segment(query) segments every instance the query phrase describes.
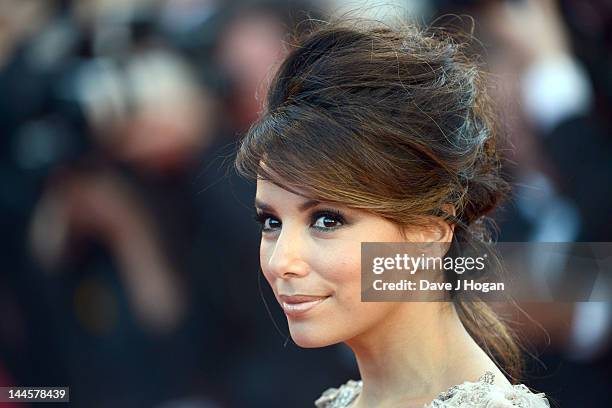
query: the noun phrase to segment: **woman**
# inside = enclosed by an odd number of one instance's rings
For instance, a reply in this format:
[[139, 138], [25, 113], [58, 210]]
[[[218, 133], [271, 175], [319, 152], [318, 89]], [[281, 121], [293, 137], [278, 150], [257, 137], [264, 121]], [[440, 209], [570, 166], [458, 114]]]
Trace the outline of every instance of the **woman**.
[[484, 302], [469, 302], [457, 291], [448, 302], [360, 302], [360, 242], [447, 242], [456, 251], [460, 242], [488, 240], [483, 217], [495, 209], [507, 191], [496, 150], [497, 141], [481, 74], [476, 65], [462, 53], [462, 46], [436, 31], [409, 27], [396, 30], [361, 21], [356, 24], [324, 22], [299, 40], [277, 72], [268, 93], [266, 112], [244, 138], [235, 162], [240, 173], [257, 180], [256, 218], [262, 225], [260, 259], [262, 270], [287, 317], [291, 338], [298, 346], [312, 348], [344, 342], [354, 351], [362, 379], [326, 391], [315, 403], [320, 408], [424, 407], [549, 407], [542, 394], [533, 394], [523, 385], [512, 385], [503, 372], [515, 380], [519, 376], [521, 359], [513, 335]]

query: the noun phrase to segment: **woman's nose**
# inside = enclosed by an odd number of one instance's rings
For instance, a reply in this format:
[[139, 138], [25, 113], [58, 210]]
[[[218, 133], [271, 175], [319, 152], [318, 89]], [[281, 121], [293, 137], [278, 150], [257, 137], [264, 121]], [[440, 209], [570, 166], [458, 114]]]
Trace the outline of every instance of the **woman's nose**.
[[309, 266], [305, 259], [305, 245], [304, 238], [300, 237], [300, 231], [293, 231], [283, 228], [279, 236], [274, 245], [272, 254], [268, 260], [268, 270], [274, 275], [282, 279], [287, 279], [291, 277], [298, 277], [306, 275], [309, 270]]

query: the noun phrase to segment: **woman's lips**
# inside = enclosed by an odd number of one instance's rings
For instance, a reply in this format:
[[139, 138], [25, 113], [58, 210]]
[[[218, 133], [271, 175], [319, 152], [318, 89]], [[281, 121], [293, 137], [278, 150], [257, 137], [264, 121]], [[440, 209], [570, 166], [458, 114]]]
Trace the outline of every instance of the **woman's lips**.
[[327, 299], [330, 296], [321, 296], [299, 295], [289, 296], [279, 295], [281, 305], [286, 315], [292, 317], [298, 317], [303, 315]]

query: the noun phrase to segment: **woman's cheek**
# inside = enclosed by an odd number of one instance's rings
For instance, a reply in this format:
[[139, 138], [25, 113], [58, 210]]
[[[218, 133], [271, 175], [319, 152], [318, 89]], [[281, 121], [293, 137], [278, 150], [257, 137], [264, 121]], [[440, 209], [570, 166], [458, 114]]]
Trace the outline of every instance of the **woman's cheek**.
[[336, 250], [328, 258], [328, 262], [319, 269], [323, 278], [332, 285], [337, 306], [343, 311], [349, 312], [357, 307], [361, 300], [361, 282], [360, 259], [355, 257], [347, 251]]
[[311, 257], [311, 262], [316, 263], [318, 271], [325, 275], [326, 280], [346, 284], [360, 279], [360, 244], [356, 245], [352, 242], [349, 242], [339, 239], [337, 240], [325, 242], [319, 245], [315, 252], [316, 257]]
[[271, 278], [270, 274], [268, 270], [268, 266], [271, 254], [272, 254], [273, 247], [270, 246], [270, 243], [267, 242], [262, 238], [260, 246], [260, 266], [263, 273], [265, 277], [271, 285]]

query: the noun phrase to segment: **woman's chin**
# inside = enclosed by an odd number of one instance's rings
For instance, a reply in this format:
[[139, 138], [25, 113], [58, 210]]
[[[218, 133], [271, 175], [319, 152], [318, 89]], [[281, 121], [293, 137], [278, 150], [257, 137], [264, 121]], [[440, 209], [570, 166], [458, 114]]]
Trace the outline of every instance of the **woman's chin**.
[[316, 348], [328, 346], [337, 343], [329, 337], [315, 329], [306, 327], [296, 327], [290, 323], [290, 334], [292, 339], [294, 343], [300, 347], [305, 348]]

